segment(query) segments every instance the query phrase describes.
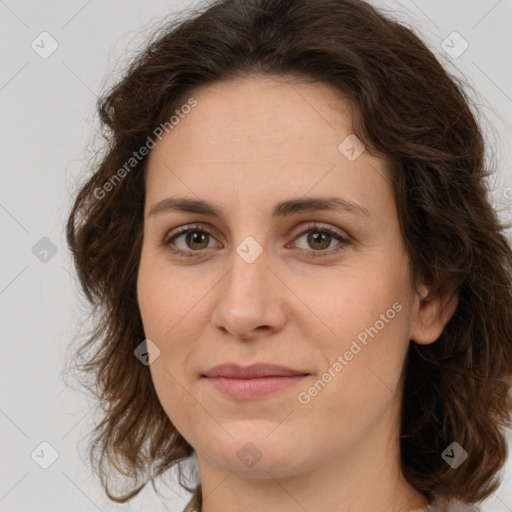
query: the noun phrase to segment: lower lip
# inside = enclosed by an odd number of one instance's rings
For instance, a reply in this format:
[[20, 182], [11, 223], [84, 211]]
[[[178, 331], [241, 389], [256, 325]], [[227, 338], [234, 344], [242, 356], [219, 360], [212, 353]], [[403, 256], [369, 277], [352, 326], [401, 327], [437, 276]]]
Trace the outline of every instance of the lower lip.
[[206, 377], [207, 380], [219, 391], [233, 398], [243, 400], [247, 400], [261, 398], [291, 387], [304, 379], [308, 375], [302, 375], [298, 376], [289, 376], [283, 377], [277, 376], [261, 377], [248, 379], [238, 378], [214, 377]]

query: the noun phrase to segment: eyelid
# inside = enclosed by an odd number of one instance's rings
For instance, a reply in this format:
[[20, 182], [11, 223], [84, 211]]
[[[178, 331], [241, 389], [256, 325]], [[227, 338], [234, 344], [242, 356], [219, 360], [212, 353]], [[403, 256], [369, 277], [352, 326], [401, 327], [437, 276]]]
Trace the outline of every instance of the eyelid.
[[301, 226], [301, 230], [296, 236], [295, 234], [294, 240], [299, 237], [310, 231], [314, 230], [323, 231], [327, 232], [341, 239], [346, 242], [353, 242], [352, 237], [346, 232], [333, 227], [330, 225], [321, 223], [319, 222], [311, 221]]
[[178, 227], [167, 232], [165, 236], [163, 242], [167, 243], [173, 238], [181, 234], [187, 233], [187, 232], [195, 230], [205, 232], [212, 235], [212, 229], [208, 224], [196, 223], [191, 223], [193, 224], [188, 224]]

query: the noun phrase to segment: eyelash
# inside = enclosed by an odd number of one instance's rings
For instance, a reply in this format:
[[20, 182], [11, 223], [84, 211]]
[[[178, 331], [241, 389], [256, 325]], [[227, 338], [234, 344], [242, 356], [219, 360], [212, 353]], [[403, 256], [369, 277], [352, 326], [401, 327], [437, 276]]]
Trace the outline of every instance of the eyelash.
[[[328, 227], [319, 225], [314, 223], [309, 223], [304, 230], [296, 236], [294, 241], [311, 231], [315, 231], [319, 233], [326, 233], [337, 239], [340, 243], [335, 249], [311, 251], [307, 250], [303, 250], [307, 257], [315, 258], [332, 256], [345, 249], [347, 245], [351, 245], [352, 241]], [[202, 225], [189, 226], [179, 227], [175, 232], [166, 235], [162, 243], [166, 248], [179, 257], [194, 257], [203, 250], [189, 251], [184, 251], [173, 248], [171, 242], [181, 235], [191, 232], [206, 233], [213, 237], [212, 233], [208, 226]]]

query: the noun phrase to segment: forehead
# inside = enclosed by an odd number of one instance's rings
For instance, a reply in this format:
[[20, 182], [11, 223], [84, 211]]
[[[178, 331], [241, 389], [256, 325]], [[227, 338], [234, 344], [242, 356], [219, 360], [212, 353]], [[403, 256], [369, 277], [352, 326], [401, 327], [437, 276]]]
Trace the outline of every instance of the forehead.
[[[350, 200], [364, 200], [371, 186], [386, 180], [385, 162], [365, 151], [355, 160], [351, 162], [340, 149], [340, 145], [352, 132], [353, 106], [342, 92], [330, 84], [279, 77], [256, 76], [229, 80], [194, 89], [184, 98], [183, 105], [192, 97], [198, 102], [186, 115], [180, 116], [179, 122], [150, 153], [147, 172], [147, 192], [151, 197], [160, 195], [172, 185], [190, 194], [211, 196], [212, 190], [221, 195], [234, 188], [245, 196], [261, 193], [266, 199], [277, 190], [296, 196], [304, 195], [314, 188], [316, 193], [339, 190]], [[375, 190], [366, 199], [371, 201], [379, 191]]]
[[[235, 78], [194, 89], [182, 100], [184, 104], [187, 98], [193, 96], [198, 103], [191, 112], [179, 121], [179, 130], [174, 130], [177, 139], [186, 137], [190, 144], [190, 135], [200, 137], [201, 144], [221, 144], [230, 145], [234, 151], [237, 143], [247, 141], [262, 141], [273, 142], [279, 139], [283, 141], [302, 138], [304, 143], [319, 146], [336, 146], [341, 133], [352, 131], [352, 114], [353, 106], [342, 92], [325, 82], [306, 82], [304, 78], [262, 76], [258, 75], [242, 78]], [[268, 150], [277, 149], [274, 144], [269, 144]]]

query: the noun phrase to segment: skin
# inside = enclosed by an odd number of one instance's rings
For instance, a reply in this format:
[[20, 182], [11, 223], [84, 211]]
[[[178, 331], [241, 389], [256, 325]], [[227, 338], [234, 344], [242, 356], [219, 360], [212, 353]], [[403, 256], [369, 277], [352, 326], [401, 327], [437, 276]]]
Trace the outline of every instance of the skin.
[[[424, 284], [414, 291], [409, 278], [409, 266], [385, 161], [365, 151], [352, 162], [337, 147], [352, 131], [352, 109], [339, 90], [325, 83], [289, 82], [283, 77], [251, 76], [197, 88], [191, 94], [199, 103], [151, 151], [147, 167], [144, 235], [138, 280], [138, 299], [146, 335], [161, 351], [149, 367], [157, 394], [169, 419], [196, 451], [203, 488], [203, 512], [321, 510], [325, 512], [410, 511], [427, 505], [428, 500], [406, 482], [400, 470], [398, 442], [404, 359], [410, 343], [434, 343], [456, 307], [456, 298], [444, 306], [441, 299], [424, 302], [429, 290]], [[237, 363], [272, 362], [310, 373], [301, 383], [263, 399], [239, 401], [222, 394], [200, 375], [224, 361]], [[373, 325], [397, 301], [403, 307], [307, 404], [299, 403], [298, 394], [309, 389], [365, 329]], [[270, 216], [275, 204], [286, 199], [335, 195], [364, 207], [368, 216], [348, 211], [315, 211], [294, 213], [276, 220]], [[149, 214], [154, 205], [172, 195], [213, 202], [221, 209], [222, 217], [170, 210]], [[175, 248], [194, 255], [180, 258], [163, 243], [180, 226], [198, 227], [211, 231], [204, 242], [189, 242], [184, 234], [172, 240]], [[235, 249], [250, 235], [264, 251], [250, 264]], [[249, 442], [261, 458], [249, 468], [236, 454]], [[308, 240], [308, 234], [321, 233], [324, 226], [349, 240], [348, 244], [328, 235], [325, 243]], [[326, 254], [314, 259], [307, 251]], [[310, 221], [320, 226], [308, 230]]]

